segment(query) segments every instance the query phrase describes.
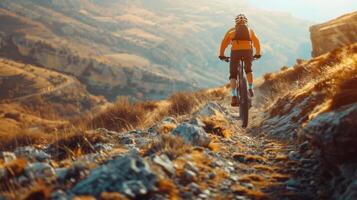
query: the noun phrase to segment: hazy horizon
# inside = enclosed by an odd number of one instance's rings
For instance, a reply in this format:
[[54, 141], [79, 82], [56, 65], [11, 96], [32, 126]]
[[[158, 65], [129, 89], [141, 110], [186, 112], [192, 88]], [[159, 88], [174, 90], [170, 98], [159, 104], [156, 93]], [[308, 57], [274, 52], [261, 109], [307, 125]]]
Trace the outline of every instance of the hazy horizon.
[[321, 23], [351, 12], [357, 11], [357, 1], [353, 0], [333, 0], [329, 1], [321, 0], [293, 0], [289, 1], [283, 0], [247, 0], [250, 6], [268, 10], [276, 11], [285, 12], [289, 13], [296, 17], [314, 22]]

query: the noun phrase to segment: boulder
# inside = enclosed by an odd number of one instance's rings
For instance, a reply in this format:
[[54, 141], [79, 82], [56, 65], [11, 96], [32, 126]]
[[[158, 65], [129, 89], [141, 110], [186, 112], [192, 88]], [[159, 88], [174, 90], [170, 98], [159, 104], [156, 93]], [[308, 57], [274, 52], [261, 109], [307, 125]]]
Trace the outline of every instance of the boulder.
[[136, 198], [156, 190], [156, 184], [158, 180], [157, 176], [152, 172], [149, 166], [145, 160], [141, 157], [137, 155], [127, 155], [122, 157], [118, 157], [99, 167], [91, 171], [89, 176], [75, 185], [72, 189], [71, 192], [77, 195], [92, 195], [100, 198], [101, 192], [119, 192], [127, 196], [132, 198]]
[[339, 197], [339, 200], [353, 200], [357, 199], [357, 180], [354, 180], [348, 187], [342, 196]]
[[14, 153], [10, 152], [1, 152], [0, 155], [0, 159], [4, 160], [5, 163], [11, 162], [11, 161], [16, 159], [16, 155]]
[[48, 160], [51, 159], [51, 156], [43, 151], [30, 146], [27, 146], [23, 147], [19, 147], [14, 150], [14, 152], [16, 156], [25, 158], [32, 161], [36, 161], [43, 162]]
[[203, 106], [200, 110], [195, 113], [194, 112], [194, 116], [207, 116], [209, 117], [218, 114], [222, 114], [224, 115], [226, 113], [224, 107], [223, 107], [219, 104], [216, 102], [209, 102]]
[[202, 127], [199, 127], [185, 122], [183, 123], [178, 125], [176, 129], [172, 131], [172, 133], [173, 135], [182, 137], [184, 139], [185, 143], [194, 145], [199, 146], [205, 146], [205, 147], [209, 145], [211, 140], [209, 136]]
[[160, 155], [155, 155], [153, 158], [153, 162], [160, 166], [161, 167], [170, 175], [171, 175], [175, 174], [176, 170], [173, 164], [169, 158], [166, 154], [161, 154], [163, 155], [158, 156]]
[[49, 165], [50, 164], [37, 162], [38, 163], [32, 163], [25, 167], [25, 173], [27, 177], [33, 180], [35, 179], [50, 180], [56, 176], [56, 174], [55, 170]]
[[312, 144], [320, 148], [325, 159], [332, 162], [336, 162], [357, 161], [357, 136], [356, 132], [357, 118], [357, 103], [345, 106], [333, 111], [322, 114], [318, 116], [307, 124], [303, 130], [303, 135], [310, 139], [312, 142]]

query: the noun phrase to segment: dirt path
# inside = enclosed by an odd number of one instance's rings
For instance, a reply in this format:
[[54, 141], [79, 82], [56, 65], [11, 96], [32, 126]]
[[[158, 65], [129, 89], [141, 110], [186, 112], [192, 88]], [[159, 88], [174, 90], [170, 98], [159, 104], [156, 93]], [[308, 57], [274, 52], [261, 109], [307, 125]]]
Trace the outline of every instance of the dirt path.
[[240, 127], [242, 123], [236, 118], [239, 116], [237, 108], [232, 108], [227, 103], [230, 99], [226, 99], [218, 103], [225, 109], [234, 133], [228, 138], [218, 137], [220, 145], [224, 147], [220, 152], [224, 159], [232, 163], [232, 170], [229, 176], [232, 181], [229, 188], [226, 193], [226, 199], [313, 199], [316, 188], [313, 179], [313, 175], [317, 169], [317, 162], [311, 155], [305, 154], [303, 147], [299, 147], [293, 143], [289, 143], [281, 140], [271, 139], [260, 133], [258, 128], [251, 127], [258, 127], [262, 117], [262, 111], [258, 108], [252, 108], [250, 111], [250, 126], [245, 130]]
[[[45, 88], [43, 88], [38, 92], [34, 94], [25, 95], [25, 96], [18, 97], [11, 99], [3, 100], [7, 103], [16, 102], [20, 102], [33, 97], [38, 96], [39, 96], [55, 92], [59, 90], [61, 90], [71, 86], [75, 83], [74, 79], [70, 78], [66, 81], [66, 82], [55, 87], [49, 86]], [[1, 101], [0, 103], [1, 105]]]

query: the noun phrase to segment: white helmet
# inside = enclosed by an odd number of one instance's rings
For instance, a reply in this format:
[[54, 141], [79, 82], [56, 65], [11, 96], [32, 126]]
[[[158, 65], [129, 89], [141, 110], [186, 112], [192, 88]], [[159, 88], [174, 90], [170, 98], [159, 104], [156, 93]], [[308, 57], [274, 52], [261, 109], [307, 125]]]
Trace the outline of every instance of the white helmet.
[[248, 21], [247, 17], [243, 14], [239, 14], [236, 18], [236, 20], [235, 18], [236, 23], [245, 22], [243, 23], [248, 23]]

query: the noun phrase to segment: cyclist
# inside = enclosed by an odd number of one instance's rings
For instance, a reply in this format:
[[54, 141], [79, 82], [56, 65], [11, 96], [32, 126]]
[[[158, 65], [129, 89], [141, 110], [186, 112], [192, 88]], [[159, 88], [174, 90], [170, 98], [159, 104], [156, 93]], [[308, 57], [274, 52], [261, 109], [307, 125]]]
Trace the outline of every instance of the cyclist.
[[[258, 39], [253, 30], [248, 27], [248, 21], [247, 17], [243, 14], [239, 14], [235, 19], [236, 25], [227, 32], [221, 44], [220, 51], [219, 60], [225, 60], [226, 58], [224, 55], [225, 51], [229, 44], [233, 45], [231, 46], [230, 72], [230, 81], [232, 93], [232, 97], [231, 106], [239, 106], [236, 87], [237, 87], [237, 81], [239, 61], [243, 58], [245, 65], [245, 72], [247, 77], [248, 83], [249, 94], [252, 98], [254, 95], [253, 87], [253, 83], [252, 64], [253, 58], [259, 59], [261, 56], [259, 39]], [[253, 57], [253, 45], [255, 49], [255, 54]]]

